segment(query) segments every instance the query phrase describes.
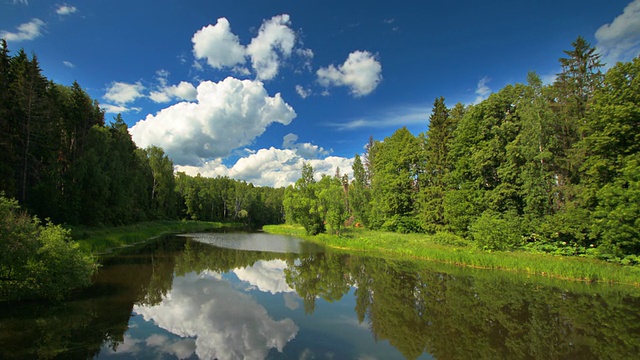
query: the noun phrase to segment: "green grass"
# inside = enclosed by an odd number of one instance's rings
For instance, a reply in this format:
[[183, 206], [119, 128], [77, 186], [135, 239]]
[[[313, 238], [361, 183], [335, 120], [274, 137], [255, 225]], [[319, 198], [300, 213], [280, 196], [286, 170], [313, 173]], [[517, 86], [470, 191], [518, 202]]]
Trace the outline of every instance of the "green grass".
[[352, 228], [340, 236], [325, 234], [309, 237], [301, 226], [283, 225], [270, 225], [263, 228], [265, 232], [291, 235], [315, 242], [340, 251], [361, 252], [371, 255], [403, 259], [416, 259], [474, 268], [512, 271], [537, 276], [543, 276], [568, 280], [592, 282], [625, 284], [640, 286], [640, 267], [623, 266], [589, 258], [556, 256], [550, 254], [532, 253], [520, 251], [508, 252], [485, 252], [466, 244], [465, 240], [448, 235], [403, 234]]
[[111, 249], [130, 245], [142, 242], [154, 237], [172, 233], [181, 233], [207, 231], [216, 229], [229, 228], [242, 228], [242, 224], [236, 223], [205, 222], [197, 221], [150, 221], [125, 226], [111, 227], [71, 227], [72, 233], [72, 238], [80, 244], [80, 248], [88, 252], [97, 253], [97, 254], [107, 252]]

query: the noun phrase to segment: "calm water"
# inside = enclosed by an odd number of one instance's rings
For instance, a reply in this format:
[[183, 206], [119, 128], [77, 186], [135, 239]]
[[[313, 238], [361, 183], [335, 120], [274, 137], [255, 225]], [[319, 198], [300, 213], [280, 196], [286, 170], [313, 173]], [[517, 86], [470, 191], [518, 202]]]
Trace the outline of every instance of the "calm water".
[[528, 277], [509, 273], [463, 269], [435, 264], [391, 261], [359, 256], [327, 253], [320, 247], [283, 236], [233, 233], [229, 234], [201, 234], [167, 237], [106, 259], [91, 288], [71, 301], [57, 306], [0, 304], [0, 358], [197, 359], [514, 359], [635, 359], [640, 352], [640, 292], [637, 288], [588, 285]]

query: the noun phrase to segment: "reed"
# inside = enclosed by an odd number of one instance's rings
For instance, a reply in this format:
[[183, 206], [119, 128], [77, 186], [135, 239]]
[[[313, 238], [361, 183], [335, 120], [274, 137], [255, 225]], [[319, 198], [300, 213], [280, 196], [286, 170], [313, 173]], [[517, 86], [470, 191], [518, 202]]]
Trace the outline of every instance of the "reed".
[[368, 255], [407, 259], [425, 260], [466, 267], [516, 272], [536, 276], [543, 276], [567, 280], [600, 283], [626, 284], [640, 286], [640, 267], [614, 264], [591, 258], [562, 256], [540, 253], [533, 253], [522, 251], [502, 251], [488, 252], [480, 250], [460, 238], [456, 239], [455, 235], [402, 234], [361, 229], [349, 229], [341, 235], [322, 234], [315, 236], [307, 236], [302, 227], [289, 225], [270, 225], [263, 228], [265, 232], [291, 235], [324, 245], [337, 251], [362, 252]]

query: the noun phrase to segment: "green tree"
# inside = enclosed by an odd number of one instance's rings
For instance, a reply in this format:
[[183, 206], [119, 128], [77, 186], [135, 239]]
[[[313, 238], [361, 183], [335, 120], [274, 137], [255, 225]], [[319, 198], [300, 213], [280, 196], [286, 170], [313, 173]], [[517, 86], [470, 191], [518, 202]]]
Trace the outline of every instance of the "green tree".
[[455, 117], [449, 116], [449, 109], [445, 106], [444, 97], [435, 99], [429, 122], [429, 128], [426, 135], [422, 137], [424, 150], [424, 172], [419, 176], [420, 186], [420, 217], [426, 230], [432, 232], [443, 230], [445, 225], [444, 212], [445, 177], [452, 168], [448, 154], [448, 148], [457, 124]]
[[171, 218], [174, 216], [176, 195], [175, 192], [175, 179], [173, 171], [173, 162], [165, 154], [163, 150], [156, 146], [150, 146], [145, 150], [153, 176], [153, 183], [151, 193], [151, 203], [152, 209], [156, 212], [156, 216], [167, 218]]
[[324, 175], [320, 181], [316, 185], [316, 191], [319, 202], [323, 220], [329, 227], [333, 233], [339, 234], [345, 222], [349, 216], [347, 206], [348, 196], [342, 183], [341, 177], [337, 175], [333, 177]]
[[404, 217], [414, 217], [416, 209], [417, 197], [419, 189], [417, 179], [420, 172], [420, 164], [421, 154], [420, 145], [416, 137], [403, 127], [382, 142], [375, 143], [370, 151], [375, 151], [375, 156], [370, 159], [373, 171], [371, 180], [372, 206], [372, 213], [371, 226], [376, 227], [382, 226], [384, 222], [395, 216]]
[[371, 197], [370, 189], [367, 181], [366, 170], [363, 164], [360, 156], [357, 153], [354, 158], [354, 162], [352, 166], [354, 177], [350, 185], [348, 195], [350, 207], [355, 220], [365, 226], [369, 226], [369, 204]]
[[585, 129], [587, 136], [576, 146], [588, 155], [582, 168], [584, 180], [582, 195], [588, 209], [593, 210], [592, 240], [602, 246], [602, 251], [620, 257], [640, 254], [640, 107], [640, 57], [629, 62], [617, 64], [607, 72], [603, 86], [596, 91], [590, 104], [590, 110]]
[[600, 56], [592, 46], [582, 37], [578, 37], [572, 44], [574, 49], [564, 51], [568, 57], [559, 59], [562, 66], [562, 72], [558, 74], [557, 78], [554, 84], [555, 94], [553, 108], [557, 116], [553, 125], [554, 134], [558, 145], [555, 150], [556, 177], [560, 205], [574, 200], [577, 190], [574, 185], [579, 183], [579, 170], [584, 160], [584, 153], [574, 146], [584, 135], [584, 129], [588, 104], [596, 89], [601, 85], [602, 79]]
[[290, 214], [293, 221], [302, 225], [308, 235], [315, 235], [325, 231], [321, 205], [316, 193], [316, 182], [314, 178], [312, 166], [308, 163], [304, 163], [302, 167], [302, 177], [298, 179], [293, 187], [289, 187], [285, 190], [284, 203], [285, 211]]

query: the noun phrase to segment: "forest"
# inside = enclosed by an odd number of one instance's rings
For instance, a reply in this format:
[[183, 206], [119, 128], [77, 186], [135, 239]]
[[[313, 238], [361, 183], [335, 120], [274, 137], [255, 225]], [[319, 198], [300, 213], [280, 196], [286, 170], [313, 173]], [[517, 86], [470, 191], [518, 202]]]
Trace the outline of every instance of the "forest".
[[28, 278], [46, 279], [45, 274], [60, 264], [55, 254], [70, 255], [77, 268], [64, 270], [79, 280], [68, 286], [84, 285], [94, 269], [91, 259], [76, 253], [67, 230], [57, 225], [115, 226], [157, 219], [175, 219], [242, 222], [251, 227], [285, 222], [302, 224], [309, 235], [328, 230], [339, 235], [345, 227], [363, 227], [403, 233], [453, 234], [471, 241], [478, 248], [490, 251], [520, 249], [566, 255], [588, 256], [633, 265], [640, 261], [640, 58], [612, 66], [606, 71], [595, 48], [579, 36], [559, 62], [562, 69], [552, 84], [544, 84], [538, 75], [530, 73], [525, 84], [508, 85], [478, 104], [447, 107], [443, 97], [436, 98], [424, 133], [414, 135], [404, 127], [382, 140], [370, 138], [365, 153], [354, 158], [352, 179], [340, 173], [316, 178], [310, 164], [304, 164], [300, 180], [285, 189], [261, 187], [226, 177], [207, 178], [174, 172], [173, 163], [160, 147], [137, 148], [120, 114], [106, 125], [104, 112], [76, 81], [71, 86], [59, 85], [43, 76], [36, 55], [29, 56], [21, 49], [11, 56], [5, 40], [0, 43], [0, 254], [0, 291], [20, 283], [26, 295], [47, 291], [25, 285]]
[[21, 49], [11, 56], [6, 42], [2, 41], [0, 52], [0, 188], [6, 198], [16, 198], [21, 206], [42, 219], [50, 219], [55, 223], [73, 225], [114, 226], [156, 219], [186, 219], [216, 221], [241, 220], [254, 226], [281, 222], [283, 189], [259, 188], [245, 182], [222, 177], [214, 178], [190, 177], [182, 173], [174, 175], [173, 163], [160, 147], [138, 148], [131, 138], [127, 126], [119, 114], [107, 125], [103, 109], [75, 82], [70, 86], [57, 84], [43, 76], [36, 55], [29, 56]]
[[[282, 198], [285, 190], [261, 187], [225, 177], [209, 178], [187, 176], [183, 173], [175, 175], [172, 162], [160, 147], [138, 148], [131, 138], [127, 126], [119, 114], [107, 125], [104, 112], [76, 81], [70, 86], [58, 84], [43, 75], [36, 55], [29, 56], [21, 49], [11, 56], [6, 41], [1, 40], [0, 48], [0, 299], [34, 297], [62, 298], [68, 289], [88, 285], [90, 276], [95, 269], [95, 259], [81, 253], [72, 241], [68, 227], [78, 225], [95, 227], [124, 225], [146, 221], [174, 219], [241, 222], [250, 227], [283, 222]], [[45, 288], [41, 284], [51, 284], [51, 289]]]
[[477, 247], [488, 251], [520, 249], [564, 255], [588, 256], [628, 264], [640, 264], [640, 72], [640, 58], [612, 66], [604, 73], [599, 53], [584, 38], [578, 37], [559, 60], [562, 69], [552, 84], [544, 85], [537, 73], [529, 72], [526, 84], [508, 85], [478, 104], [447, 107], [443, 96], [435, 99], [426, 131], [415, 136], [404, 127], [382, 140], [370, 139], [363, 156], [355, 155], [352, 181], [339, 173], [316, 180], [311, 166], [306, 164], [298, 181], [286, 189], [284, 201], [287, 222], [302, 224], [309, 235], [329, 230], [339, 235], [345, 224], [405, 233], [451, 233], [469, 240]]

